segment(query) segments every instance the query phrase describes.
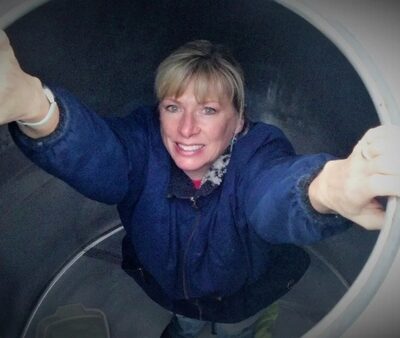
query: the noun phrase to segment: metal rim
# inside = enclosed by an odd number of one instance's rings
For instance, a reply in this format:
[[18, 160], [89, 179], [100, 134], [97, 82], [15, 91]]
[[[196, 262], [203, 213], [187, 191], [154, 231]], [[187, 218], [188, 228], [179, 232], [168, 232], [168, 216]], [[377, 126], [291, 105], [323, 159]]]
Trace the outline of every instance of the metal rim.
[[[400, 247], [400, 227], [395, 225], [400, 220], [398, 199], [391, 197], [388, 202], [385, 222], [371, 255], [357, 278], [346, 294], [338, 303], [315, 327], [305, 334], [305, 337], [338, 337], [344, 334], [351, 325], [371, 302], [385, 278], [395, 259]], [[398, 107], [389, 87], [368, 53], [351, 33], [337, 22], [333, 22], [300, 1], [282, 0], [275, 1], [303, 18], [320, 31], [335, 44], [357, 71], [372, 99], [379, 118], [382, 124], [399, 124]]]
[[[357, 278], [346, 294], [327, 316], [304, 336], [309, 337], [336, 337], [342, 335], [351, 324], [371, 301], [393, 263], [400, 246], [400, 227], [393, 224], [399, 223], [400, 217], [399, 199], [391, 198], [388, 204], [385, 225], [379, 236], [376, 244], [366, 264]], [[370, 94], [382, 124], [391, 123], [399, 123], [400, 117], [396, 112], [400, 110], [396, 103], [390, 90], [384, 79], [368, 54], [357, 40], [343, 27], [335, 23], [331, 22], [322, 15], [313, 10], [300, 1], [282, 0], [273, 0], [303, 18], [324, 34], [339, 48], [356, 70]], [[49, 2], [49, 0], [38, 0], [28, 1], [24, 0], [7, 8], [7, 12], [0, 16], [0, 28], [4, 29], [15, 21], [39, 6]], [[363, 289], [362, 298], [359, 292]]]

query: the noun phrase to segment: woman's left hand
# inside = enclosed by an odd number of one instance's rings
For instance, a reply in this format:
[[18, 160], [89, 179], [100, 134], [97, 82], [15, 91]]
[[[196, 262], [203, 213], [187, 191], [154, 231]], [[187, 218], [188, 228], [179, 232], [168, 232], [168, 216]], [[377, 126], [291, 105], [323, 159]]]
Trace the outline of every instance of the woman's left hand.
[[322, 213], [337, 213], [349, 219], [367, 229], [381, 229], [384, 223], [385, 211], [383, 206], [377, 201], [376, 197], [383, 196], [400, 196], [400, 126], [384, 125], [368, 130], [355, 147], [350, 156], [346, 159], [327, 162], [323, 169], [310, 185], [309, 194], [311, 203], [316, 210]]

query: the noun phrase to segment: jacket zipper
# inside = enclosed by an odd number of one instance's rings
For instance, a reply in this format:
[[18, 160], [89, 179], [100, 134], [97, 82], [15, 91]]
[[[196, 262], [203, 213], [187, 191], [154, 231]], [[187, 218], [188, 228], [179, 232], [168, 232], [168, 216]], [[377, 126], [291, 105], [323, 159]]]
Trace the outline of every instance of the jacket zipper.
[[193, 196], [189, 198], [191, 199], [190, 200], [192, 203], [192, 207], [196, 209], [198, 209], [197, 202], [196, 198]]
[[198, 320], [199, 319], [201, 321], [203, 320], [202, 311], [202, 309], [199, 303], [198, 299], [196, 299], [195, 303], [197, 307], [199, 314]]
[[196, 230], [198, 226], [200, 218], [200, 212], [197, 205], [195, 197], [191, 197], [190, 200], [192, 203], [193, 208], [197, 209], [197, 214], [192, 231], [189, 237], [188, 242], [186, 249], [184, 253], [183, 262], [182, 276], [183, 286], [183, 290], [185, 299], [190, 299], [189, 295], [186, 276], [186, 263], [188, 252]]

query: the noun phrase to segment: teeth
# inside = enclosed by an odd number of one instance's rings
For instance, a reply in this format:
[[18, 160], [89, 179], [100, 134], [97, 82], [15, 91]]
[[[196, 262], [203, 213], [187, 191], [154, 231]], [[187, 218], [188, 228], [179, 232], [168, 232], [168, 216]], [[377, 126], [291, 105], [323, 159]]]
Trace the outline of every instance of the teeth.
[[202, 145], [188, 145], [178, 144], [178, 147], [184, 151], [190, 152], [194, 152], [198, 150], [204, 146]]

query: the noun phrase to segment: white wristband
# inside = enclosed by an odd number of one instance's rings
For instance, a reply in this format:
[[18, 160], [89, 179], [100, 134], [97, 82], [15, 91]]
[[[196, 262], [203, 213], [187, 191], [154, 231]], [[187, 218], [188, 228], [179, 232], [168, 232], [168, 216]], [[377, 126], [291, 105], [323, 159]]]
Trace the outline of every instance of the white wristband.
[[54, 96], [50, 89], [44, 86], [43, 91], [47, 98], [50, 104], [49, 110], [48, 111], [45, 117], [41, 120], [37, 122], [25, 122], [21, 120], [17, 120], [16, 122], [21, 125], [27, 126], [33, 128], [44, 125], [44, 124], [48, 122], [54, 113], [56, 109], [57, 104], [56, 104]]

